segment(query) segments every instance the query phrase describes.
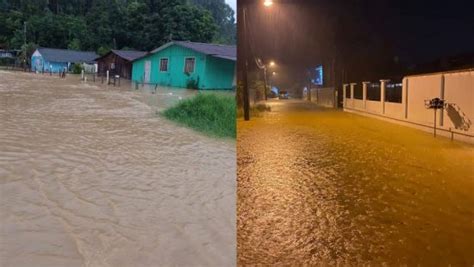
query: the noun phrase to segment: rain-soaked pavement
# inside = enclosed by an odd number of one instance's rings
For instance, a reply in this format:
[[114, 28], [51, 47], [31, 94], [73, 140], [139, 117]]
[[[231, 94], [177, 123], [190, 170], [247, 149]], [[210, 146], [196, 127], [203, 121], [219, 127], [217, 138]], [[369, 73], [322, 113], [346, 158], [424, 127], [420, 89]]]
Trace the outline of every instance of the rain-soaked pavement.
[[235, 186], [235, 142], [228, 140], [215, 140], [186, 129], [155, 115], [155, 111], [195, 93], [193, 91], [159, 89], [156, 94], [132, 90], [128, 86], [103, 88], [97, 83], [81, 83], [76, 76], [63, 80], [54, 76], [0, 71], [0, 266], [235, 266], [236, 249]]
[[237, 219], [238, 265], [274, 264], [298, 266], [305, 265], [331, 265], [410, 266], [473, 266], [474, 259], [474, 147], [442, 138], [435, 139], [428, 133], [378, 120], [333, 110], [319, 108], [299, 101], [272, 101], [273, 111], [248, 122], [238, 120], [238, 182]]

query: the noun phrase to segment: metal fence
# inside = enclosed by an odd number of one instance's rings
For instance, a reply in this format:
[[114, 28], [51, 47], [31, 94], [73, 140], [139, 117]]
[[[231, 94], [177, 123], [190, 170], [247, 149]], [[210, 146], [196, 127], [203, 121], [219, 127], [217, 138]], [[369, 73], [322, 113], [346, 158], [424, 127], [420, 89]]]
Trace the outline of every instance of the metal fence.
[[376, 101], [380, 101], [381, 99], [380, 83], [370, 83], [368, 84], [367, 85], [367, 100]]

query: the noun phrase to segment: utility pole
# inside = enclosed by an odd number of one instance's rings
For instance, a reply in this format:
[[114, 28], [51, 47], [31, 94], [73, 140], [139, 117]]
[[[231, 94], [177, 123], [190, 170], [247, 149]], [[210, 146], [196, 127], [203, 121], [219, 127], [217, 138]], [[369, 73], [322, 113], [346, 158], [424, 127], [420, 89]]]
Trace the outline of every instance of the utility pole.
[[265, 65], [264, 70], [264, 98], [266, 102], [267, 100], [267, 91], [266, 93], [267, 87], [267, 69]]
[[24, 39], [24, 45], [26, 45], [26, 26], [27, 22], [25, 20], [24, 22], [23, 33], [24, 37], [23, 35]]
[[25, 20], [23, 26], [24, 43], [23, 47], [24, 51], [22, 51], [24, 57], [23, 60], [23, 67], [26, 72], [27, 51], [27, 49], [26, 42], [27, 44], [26, 37], [26, 31], [27, 27], [26, 29], [27, 22]]
[[242, 33], [243, 38], [242, 43], [243, 43], [242, 50], [242, 55], [241, 59], [243, 59], [243, 71], [242, 75], [243, 79], [243, 100], [244, 118], [245, 122], [250, 120], [250, 106], [249, 99], [248, 76], [248, 70], [247, 47], [248, 46], [247, 33], [246, 9], [245, 3], [246, 4], [244, 1], [242, 1], [244, 5], [243, 5], [242, 9], [243, 23], [243, 35]]
[[308, 78], [308, 99], [306, 99], [310, 102], [312, 101], [311, 90], [312, 83], [311, 74], [311, 70], [310, 68], [307, 72]]

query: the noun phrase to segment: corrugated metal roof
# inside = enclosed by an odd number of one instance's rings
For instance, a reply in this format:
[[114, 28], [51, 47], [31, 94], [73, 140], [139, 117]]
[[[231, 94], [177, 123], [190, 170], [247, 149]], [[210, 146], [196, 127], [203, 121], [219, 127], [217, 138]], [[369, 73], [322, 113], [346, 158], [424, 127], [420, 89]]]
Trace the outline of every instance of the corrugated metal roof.
[[151, 53], [155, 53], [164, 49], [174, 44], [179, 45], [204, 54], [213, 56], [230, 60], [236, 61], [237, 58], [236, 53], [236, 46], [228, 45], [215, 44], [184, 41], [173, 41], [158, 48], [151, 51]]
[[[146, 52], [141, 51], [125, 50], [111, 50], [107, 55], [110, 53], [113, 53], [124, 59], [129, 60], [127, 61], [132, 61], [138, 58], [142, 57], [148, 53]], [[98, 57], [96, 60], [105, 56], [105, 55], [101, 57]]]
[[91, 52], [71, 50], [64, 49], [44, 48], [38, 48], [38, 50], [45, 60], [52, 62], [59, 62], [82, 63], [93, 63], [98, 56], [95, 52]]

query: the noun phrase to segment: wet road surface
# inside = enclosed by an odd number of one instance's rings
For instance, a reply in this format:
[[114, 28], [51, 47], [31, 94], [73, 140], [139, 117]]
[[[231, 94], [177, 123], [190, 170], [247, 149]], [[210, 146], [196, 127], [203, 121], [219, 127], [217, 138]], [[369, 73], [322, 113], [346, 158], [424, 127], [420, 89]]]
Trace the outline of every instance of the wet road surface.
[[344, 112], [321, 108], [294, 100], [271, 101], [272, 111], [259, 118], [254, 118], [249, 122], [238, 120], [238, 182], [237, 219], [238, 265], [319, 265], [380, 266], [384, 265], [395, 266], [405, 265], [412, 266], [473, 266], [474, 259], [474, 147], [442, 138], [435, 139], [428, 133], [378, 120]]
[[186, 129], [155, 115], [157, 111], [195, 92], [186, 90], [160, 90], [153, 95], [142, 90], [136, 91], [129, 88], [102, 88], [93, 83], [81, 83], [76, 76], [63, 80], [55, 76], [15, 73], [0, 71], [0, 266], [235, 266], [235, 221], [235, 141], [215, 140]]

